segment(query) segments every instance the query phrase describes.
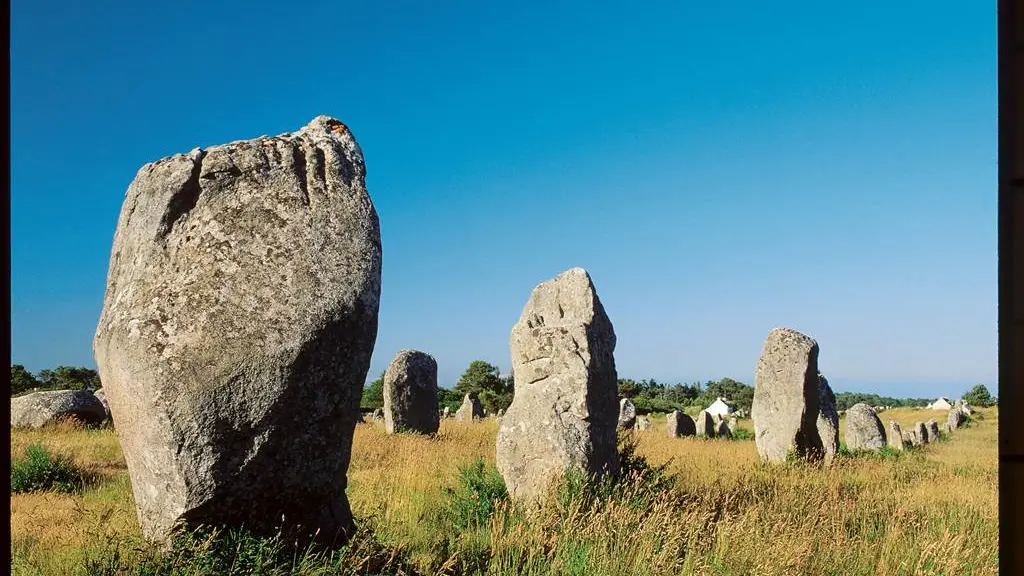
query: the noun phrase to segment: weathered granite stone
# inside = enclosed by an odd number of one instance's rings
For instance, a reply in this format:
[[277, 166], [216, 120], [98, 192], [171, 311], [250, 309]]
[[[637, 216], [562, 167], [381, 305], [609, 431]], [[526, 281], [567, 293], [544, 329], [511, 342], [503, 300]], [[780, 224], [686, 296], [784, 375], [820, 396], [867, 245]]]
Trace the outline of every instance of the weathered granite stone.
[[617, 427], [618, 419], [617, 378], [613, 354], [616, 341], [612, 325], [599, 299], [589, 274], [581, 268], [573, 268], [536, 287], [512, 330], [510, 340], [514, 382], [514, 399], [501, 423], [497, 438], [496, 454], [497, 466], [514, 501], [535, 504], [553, 480], [572, 468], [591, 475], [618, 475]]
[[947, 422], [950, 428], [954, 430], [958, 429], [960, 425], [964, 423], [966, 419], [963, 413], [959, 410], [954, 408], [948, 411]]
[[914, 431], [919, 445], [927, 444], [931, 440], [929, 436], [927, 426], [921, 422], [917, 422], [915, 425]]
[[717, 426], [715, 420], [710, 414], [703, 410], [698, 413], [694, 419], [696, 434], [697, 437], [714, 438]]
[[864, 403], [858, 403], [849, 408], [846, 415], [846, 429], [845, 438], [847, 447], [852, 450], [862, 449], [867, 450], [880, 450], [886, 443], [886, 437], [883, 425], [871, 406]]
[[355, 528], [344, 489], [361, 394], [376, 337], [381, 267], [381, 245], [377, 214], [365, 188], [365, 167], [361, 150], [346, 125], [322, 115], [297, 132], [194, 150], [144, 165], [127, 190], [113, 243], [104, 306], [94, 341], [96, 359], [128, 467], [142, 533], [151, 539], [164, 540], [179, 522], [245, 526], [254, 532], [274, 533], [282, 524], [318, 534], [320, 540], [335, 543]]
[[618, 428], [621, 430], [630, 430], [635, 426], [636, 418], [636, 410], [634, 404], [627, 398], [622, 398], [619, 403], [619, 409]]
[[755, 429], [755, 439], [759, 456], [763, 461], [784, 462], [791, 452], [801, 458], [815, 459], [823, 457], [824, 452], [817, 426], [819, 410], [818, 345], [814, 340], [792, 329], [777, 328], [770, 331], [765, 343], [756, 369], [754, 398], [751, 413]]
[[383, 386], [385, 428], [387, 433], [412, 432], [427, 434], [435, 434], [439, 427], [437, 372], [437, 364], [434, 358], [425, 352], [410, 350], [402, 350], [396, 354], [385, 372]]
[[687, 436], [694, 436], [696, 433], [696, 427], [694, 421], [688, 415], [677, 410], [675, 410], [666, 415], [666, 431], [668, 435], [673, 438], [677, 438]]
[[94, 391], [93, 393], [96, 399], [100, 401], [104, 408], [105, 414], [105, 420], [112, 420], [108, 401], [107, 403], [105, 391], [101, 388]]
[[74, 420], [84, 424], [98, 424], [108, 417], [102, 402], [92, 392], [85, 390], [57, 390], [34, 392], [11, 398], [11, 428], [38, 428], [65, 419]]
[[463, 402], [455, 414], [455, 419], [461, 421], [473, 422], [472, 421], [484, 418], [484, 412], [481, 404], [477, 398], [471, 396], [468, 392], [464, 397]]
[[925, 423], [928, 433], [929, 441], [932, 442], [937, 441], [939, 437], [939, 427], [938, 423], [934, 419], [930, 419]]
[[646, 416], [637, 416], [637, 418], [635, 426], [635, 430], [642, 431], [650, 430], [653, 428], [653, 424], [651, 422]]
[[822, 446], [825, 463], [830, 463], [838, 452], [840, 447], [839, 434], [839, 416], [836, 405], [835, 397], [826, 378], [819, 371], [818, 378], [819, 410], [816, 422], [816, 427]]
[[720, 420], [717, 425], [715, 432], [715, 436], [719, 438], [731, 438], [733, 434], [728, 422], [725, 420]]
[[888, 446], [894, 449], [902, 451], [905, 447], [905, 443], [903, 431], [898, 423], [890, 420], [889, 423], [889, 427], [887, 441]]

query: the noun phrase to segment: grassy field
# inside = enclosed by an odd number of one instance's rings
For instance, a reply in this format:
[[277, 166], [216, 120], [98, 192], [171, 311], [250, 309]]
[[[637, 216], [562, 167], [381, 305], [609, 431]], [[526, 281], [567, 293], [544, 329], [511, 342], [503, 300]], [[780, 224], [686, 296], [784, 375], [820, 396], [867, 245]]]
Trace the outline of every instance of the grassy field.
[[[437, 437], [388, 436], [378, 424], [359, 424], [354, 439], [349, 496], [362, 531], [350, 548], [334, 554], [311, 553], [259, 568], [264, 542], [231, 541], [232, 550], [248, 559], [234, 567], [235, 573], [552, 574], [845, 574], [996, 574], [998, 566], [997, 409], [982, 409], [971, 425], [938, 442], [907, 452], [870, 455], [843, 453], [831, 467], [798, 463], [775, 466], [759, 464], [753, 440], [668, 439], [660, 417], [651, 431], [636, 433], [636, 453], [652, 467], [664, 466], [664, 472], [640, 473], [617, 485], [594, 488], [569, 481], [552, 493], [540, 511], [526, 516], [500, 499], [494, 509], [475, 496], [484, 489], [465, 480], [492, 481], [497, 422], [491, 419], [472, 425], [445, 419]], [[209, 553], [213, 540], [198, 537], [172, 562], [141, 542], [127, 472], [113, 430], [84, 430], [65, 425], [37, 431], [12, 430], [11, 457], [20, 458], [27, 446], [37, 443], [71, 456], [93, 478], [81, 494], [36, 493], [11, 495], [11, 571], [16, 574], [210, 573], [226, 571], [193, 559]], [[879, 415], [885, 424], [894, 419], [905, 428], [945, 413], [899, 408]], [[485, 465], [482, 474], [459, 473], [481, 457]]]

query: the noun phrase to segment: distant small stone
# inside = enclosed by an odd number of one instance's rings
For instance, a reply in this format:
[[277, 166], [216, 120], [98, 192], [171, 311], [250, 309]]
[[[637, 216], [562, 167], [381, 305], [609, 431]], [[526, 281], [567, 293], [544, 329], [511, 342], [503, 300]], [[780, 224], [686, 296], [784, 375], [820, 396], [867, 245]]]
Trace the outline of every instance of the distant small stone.
[[717, 425], [716, 424], [712, 416], [704, 410], [698, 413], [694, 421], [696, 428], [696, 435], [699, 437], [714, 438]]
[[846, 420], [846, 432], [845, 436], [847, 447], [852, 450], [860, 449], [871, 450], [880, 450], [886, 443], [885, 430], [880, 420], [870, 405], [859, 403], [853, 406], [847, 411]]
[[899, 424], [894, 421], [889, 421], [889, 428], [887, 440], [888, 442], [888, 446], [894, 449], [903, 451], [905, 444], [904, 435]]
[[634, 428], [636, 421], [636, 409], [633, 403], [627, 398], [622, 398], [619, 402], [618, 430], [628, 430]]
[[933, 419], [931, 419], [925, 423], [928, 431], [929, 439], [932, 442], [938, 440], [939, 436], [939, 427], [938, 423]]
[[638, 416], [636, 422], [635, 426], [635, 430], [642, 431], [651, 430], [653, 427], [653, 425], [647, 416]]
[[62, 419], [72, 419], [85, 424], [99, 424], [108, 416], [102, 402], [91, 392], [84, 390], [58, 390], [35, 392], [11, 398], [11, 428], [38, 428]]
[[931, 439], [929, 437], [927, 426], [922, 422], [916, 422], [914, 427], [914, 431], [918, 441], [918, 445], [921, 445], [929, 443]]
[[669, 437], [676, 438], [687, 436], [692, 436], [696, 434], [696, 428], [693, 420], [687, 415], [675, 409], [666, 416], [666, 431]]
[[435, 434], [439, 428], [438, 405], [437, 364], [432, 356], [424, 352], [413, 350], [402, 350], [396, 354], [385, 372], [383, 386], [385, 428], [388, 434], [400, 432], [411, 432], [425, 434]]
[[716, 437], [723, 438], [731, 438], [733, 434], [728, 422], [725, 420], [721, 420], [717, 425], [716, 434], [715, 432]]
[[465, 396], [462, 404], [455, 414], [455, 419], [461, 421], [472, 421], [484, 418], [484, 412], [482, 406], [478, 400], [467, 393]]
[[954, 430], [958, 429], [960, 425], [964, 423], [966, 419], [962, 411], [955, 409], [951, 409], [948, 414], [947, 421], [950, 428]]

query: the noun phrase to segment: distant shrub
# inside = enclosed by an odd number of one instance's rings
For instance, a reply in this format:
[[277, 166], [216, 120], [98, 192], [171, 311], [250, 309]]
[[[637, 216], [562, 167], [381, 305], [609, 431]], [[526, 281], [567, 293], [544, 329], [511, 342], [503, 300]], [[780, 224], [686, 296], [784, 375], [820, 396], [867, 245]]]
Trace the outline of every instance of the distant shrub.
[[486, 523], [496, 509], [497, 503], [508, 499], [507, 490], [503, 480], [497, 469], [486, 464], [483, 458], [478, 458], [460, 468], [458, 473], [459, 483], [455, 489], [445, 489], [443, 514], [454, 527], [460, 529], [476, 528]]
[[755, 440], [755, 435], [753, 432], [746, 429], [736, 427], [736, 429], [732, 431], [732, 440]]
[[11, 462], [11, 493], [22, 493], [53, 490], [57, 492], [68, 493], [80, 492], [85, 485], [86, 475], [68, 456], [53, 454], [39, 443], [27, 446], [23, 458]]

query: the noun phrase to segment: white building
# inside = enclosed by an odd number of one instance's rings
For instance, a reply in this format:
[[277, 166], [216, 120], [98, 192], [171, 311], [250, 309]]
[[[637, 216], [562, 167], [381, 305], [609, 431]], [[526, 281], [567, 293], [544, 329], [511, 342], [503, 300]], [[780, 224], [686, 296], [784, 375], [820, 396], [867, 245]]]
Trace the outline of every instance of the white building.
[[732, 414], [735, 410], [734, 406], [729, 403], [722, 397], [718, 397], [714, 402], [705, 409], [707, 413], [713, 416], [719, 416], [724, 417]]
[[945, 397], [940, 397], [926, 407], [929, 409], [938, 410], [950, 410], [953, 406], [949, 399]]

